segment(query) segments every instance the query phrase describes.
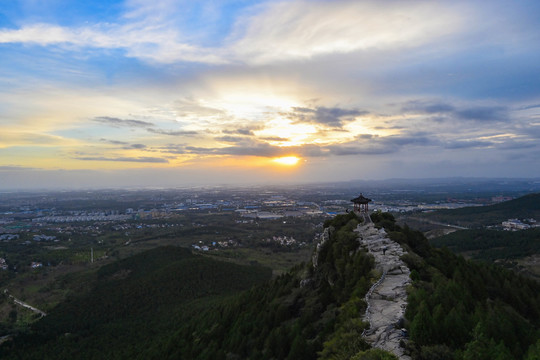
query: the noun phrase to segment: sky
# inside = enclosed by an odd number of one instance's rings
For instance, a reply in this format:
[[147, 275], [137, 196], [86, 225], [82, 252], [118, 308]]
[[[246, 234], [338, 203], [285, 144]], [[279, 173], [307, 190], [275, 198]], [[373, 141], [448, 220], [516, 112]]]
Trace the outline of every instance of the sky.
[[531, 0], [501, 1], [391, 1], [233, 1], [136, 0], [116, 1], [31, 0], [0, 0], [0, 189], [118, 187], [175, 187], [201, 185], [309, 183], [361, 179], [464, 177], [540, 177], [540, 2]]

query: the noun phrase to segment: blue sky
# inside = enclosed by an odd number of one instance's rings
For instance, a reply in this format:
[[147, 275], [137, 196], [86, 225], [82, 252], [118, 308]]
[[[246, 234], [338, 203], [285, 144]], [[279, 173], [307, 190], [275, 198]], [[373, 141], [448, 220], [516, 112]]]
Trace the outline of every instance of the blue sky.
[[[533, 1], [230, 1], [131, 0], [125, 1], [3, 0], [0, 11], [0, 188], [135, 186], [179, 186], [196, 184], [281, 183], [370, 179], [462, 176], [503, 177], [540, 177], [540, 18], [540, 4]], [[284, 157], [298, 160], [278, 162]]]

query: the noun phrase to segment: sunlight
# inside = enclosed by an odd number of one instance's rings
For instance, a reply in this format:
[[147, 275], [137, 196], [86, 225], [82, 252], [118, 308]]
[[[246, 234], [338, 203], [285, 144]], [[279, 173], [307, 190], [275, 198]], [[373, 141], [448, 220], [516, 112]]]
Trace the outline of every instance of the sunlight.
[[284, 157], [281, 157], [273, 159], [272, 161], [277, 163], [281, 165], [292, 166], [296, 165], [300, 159], [301, 158], [299, 158], [295, 156], [288, 156]]

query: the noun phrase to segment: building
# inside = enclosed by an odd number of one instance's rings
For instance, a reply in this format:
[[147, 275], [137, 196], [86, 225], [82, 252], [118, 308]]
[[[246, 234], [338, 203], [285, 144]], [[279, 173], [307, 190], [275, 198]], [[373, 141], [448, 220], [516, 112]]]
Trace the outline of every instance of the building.
[[359, 196], [351, 200], [352, 203], [353, 201], [353, 208], [354, 212], [365, 214], [367, 214], [369, 209], [368, 210], [368, 205], [372, 200], [363, 196], [362, 192]]

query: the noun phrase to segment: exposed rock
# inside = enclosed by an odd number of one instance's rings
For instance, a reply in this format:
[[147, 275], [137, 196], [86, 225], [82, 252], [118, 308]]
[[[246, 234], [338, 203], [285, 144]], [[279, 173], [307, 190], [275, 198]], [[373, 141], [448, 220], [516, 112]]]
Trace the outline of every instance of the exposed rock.
[[372, 223], [365, 223], [358, 226], [356, 230], [359, 234], [360, 244], [374, 256], [376, 269], [384, 275], [371, 287], [366, 296], [366, 301], [368, 305], [364, 319], [370, 323], [370, 328], [364, 335], [367, 341], [373, 346], [393, 353], [400, 359], [409, 360], [409, 356], [404, 354], [404, 350], [400, 345], [400, 340], [406, 340], [402, 334], [401, 327], [407, 303], [406, 287], [410, 282], [410, 270], [400, 258], [405, 252], [399, 244], [389, 239], [384, 229], [376, 229]]

